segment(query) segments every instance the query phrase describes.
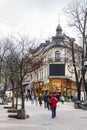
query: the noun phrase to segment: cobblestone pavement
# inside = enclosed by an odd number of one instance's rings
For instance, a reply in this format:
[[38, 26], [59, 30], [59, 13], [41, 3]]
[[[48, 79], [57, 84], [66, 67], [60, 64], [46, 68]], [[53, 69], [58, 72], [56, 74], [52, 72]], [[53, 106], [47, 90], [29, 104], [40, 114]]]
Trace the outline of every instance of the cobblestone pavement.
[[59, 101], [58, 105], [57, 110], [57, 117], [53, 119], [51, 119], [51, 111], [46, 108], [34, 105], [33, 103], [32, 105], [30, 101], [29, 101], [25, 103], [26, 105], [26, 113], [29, 114], [30, 118], [28, 118], [25, 120], [20, 120], [12, 118], [8, 118], [8, 116], [7, 109], [3, 109], [3, 106], [0, 105], [0, 130], [87, 130], [87, 112], [86, 110], [74, 109], [74, 104], [70, 102], [71, 103], [66, 103], [66, 102], [62, 105]]

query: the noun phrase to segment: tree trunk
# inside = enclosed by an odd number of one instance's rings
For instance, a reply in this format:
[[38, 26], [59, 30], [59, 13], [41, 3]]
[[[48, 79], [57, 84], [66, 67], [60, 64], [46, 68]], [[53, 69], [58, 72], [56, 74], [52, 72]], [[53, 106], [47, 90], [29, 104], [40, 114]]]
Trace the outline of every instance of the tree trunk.
[[21, 94], [22, 92], [22, 109], [25, 109], [24, 97], [24, 91], [22, 90]]
[[80, 85], [77, 72], [75, 59], [74, 52], [74, 41], [71, 41], [72, 45], [72, 56], [73, 64], [75, 75], [77, 87], [77, 94], [79, 95], [77, 95], [79, 102], [80, 100], [80, 95], [81, 97], [80, 92]]
[[18, 109], [18, 91], [17, 89], [16, 96], [16, 109]]

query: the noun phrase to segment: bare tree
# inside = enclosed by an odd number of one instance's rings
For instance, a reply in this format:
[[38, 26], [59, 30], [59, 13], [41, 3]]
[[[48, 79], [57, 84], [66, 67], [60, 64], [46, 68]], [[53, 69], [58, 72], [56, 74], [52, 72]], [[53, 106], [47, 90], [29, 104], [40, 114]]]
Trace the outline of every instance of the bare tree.
[[[80, 37], [79, 37], [81, 40], [82, 46], [81, 44], [82, 48], [82, 51], [81, 64], [82, 67], [81, 70], [82, 77], [80, 81], [82, 81], [83, 86], [85, 89], [87, 95], [87, 87], [85, 81], [85, 77], [86, 69], [83, 68], [85, 68], [84, 63], [85, 58], [87, 58], [87, 44], [86, 40], [87, 36], [86, 31], [87, 31], [86, 26], [87, 28], [86, 22], [87, 24], [87, 11], [86, 6], [87, 4], [85, 0], [83, 1], [79, 0], [77, 1], [73, 1], [72, 3], [68, 4], [66, 10], [65, 8], [65, 12], [68, 19], [69, 17], [69, 21], [68, 25], [71, 27], [72, 27], [77, 30], [77, 31], [80, 35]], [[74, 68], [76, 68], [76, 64], [74, 64]], [[80, 96], [78, 98], [80, 101]], [[73, 47], [72, 49], [74, 49]]]
[[17, 38], [15, 37], [11, 37], [11, 40], [9, 40], [10, 45], [12, 42], [13, 44], [14, 45], [10, 47], [9, 52], [5, 60], [6, 60], [6, 67], [8, 68], [9, 74], [8, 72], [10, 81], [13, 85], [13, 87], [15, 82], [16, 82], [18, 86], [18, 89], [15, 90], [17, 94], [17, 91], [20, 92], [22, 104], [20, 105], [23, 107], [20, 107], [24, 110], [25, 109], [24, 98], [24, 90], [23, 85], [22, 85], [24, 81], [24, 77], [27, 76], [25, 75], [31, 71], [32, 62], [31, 60], [32, 56], [31, 53], [31, 49], [35, 47], [33, 46], [37, 46], [35, 45], [34, 44], [34, 40], [30, 41], [28, 37], [22, 36], [21, 36]]
[[[18, 93], [20, 93], [21, 99], [21, 110], [24, 110], [25, 113], [25, 109], [24, 94], [24, 90], [25, 92], [23, 85], [24, 79], [27, 74], [31, 71], [32, 67], [32, 48], [33, 50], [36, 46], [36, 40], [30, 40], [29, 37], [24, 36], [20, 35], [17, 36], [19, 37], [15, 37], [13, 36], [9, 37], [4, 40], [3, 41], [4, 45], [3, 43], [0, 47], [0, 78], [2, 73], [5, 80], [4, 81], [5, 85], [4, 86], [4, 95], [5, 93], [7, 84], [10, 84], [11, 82], [13, 94], [14, 96], [14, 91], [16, 92], [16, 96], [18, 97]], [[15, 89], [15, 82], [17, 86]], [[14, 101], [12, 105], [14, 108]], [[24, 114], [24, 116], [23, 119], [25, 116]], [[3, 48], [2, 46], [3, 44]], [[17, 109], [17, 106], [16, 107]]]
[[[80, 100], [80, 97], [81, 95], [80, 96], [81, 82], [82, 82], [82, 78], [80, 79], [80, 75], [78, 75], [78, 69], [77, 68], [79, 68], [80, 69], [80, 67], [79, 67], [79, 60], [78, 60], [79, 55], [78, 54], [77, 51], [80, 53], [81, 53], [81, 48], [79, 46], [75, 47], [76, 44], [75, 44], [75, 38], [71, 38], [65, 35], [68, 38], [70, 47], [69, 47], [71, 49], [71, 52], [72, 52], [72, 65], [70, 66], [71, 67], [73, 66], [74, 69], [74, 72], [73, 72], [69, 70], [70, 73], [75, 73], [75, 78], [76, 78], [76, 85], [77, 85], [77, 96], [79, 101]], [[79, 49], [77, 50], [77, 49]], [[76, 55], [77, 54], [77, 55]], [[76, 56], [75, 56], [76, 55]]]
[[9, 48], [9, 42], [7, 38], [6, 39], [2, 40], [4, 39], [1, 39], [0, 44], [0, 83], [4, 83], [3, 90], [3, 96], [2, 94], [3, 98], [2, 102], [4, 102], [4, 97], [6, 89], [7, 83], [7, 75], [8, 77], [7, 73], [4, 68], [4, 59], [8, 52]]

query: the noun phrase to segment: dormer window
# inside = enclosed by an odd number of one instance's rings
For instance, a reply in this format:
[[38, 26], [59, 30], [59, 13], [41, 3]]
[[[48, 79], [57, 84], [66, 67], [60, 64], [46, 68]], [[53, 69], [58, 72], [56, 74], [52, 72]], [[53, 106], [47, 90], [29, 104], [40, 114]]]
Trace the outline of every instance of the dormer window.
[[55, 61], [60, 61], [60, 52], [57, 50], [55, 53]]

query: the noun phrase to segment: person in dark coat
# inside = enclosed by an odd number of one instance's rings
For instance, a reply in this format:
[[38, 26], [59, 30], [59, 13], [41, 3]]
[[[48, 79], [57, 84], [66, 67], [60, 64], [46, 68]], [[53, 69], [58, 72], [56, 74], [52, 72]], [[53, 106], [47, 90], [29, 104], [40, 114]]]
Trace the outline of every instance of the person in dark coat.
[[48, 95], [46, 92], [43, 97], [44, 103], [44, 108], [48, 108], [47, 107]]
[[52, 95], [48, 94], [47, 106], [48, 110], [50, 110], [50, 106], [49, 101], [51, 97], [51, 96]]
[[51, 108], [52, 114], [52, 118], [56, 117], [56, 111], [58, 100], [55, 95], [56, 94], [52, 94], [51, 99], [50, 98], [49, 103]]
[[40, 94], [38, 98], [39, 104], [41, 107], [42, 105], [42, 100], [43, 98], [41, 94]]

